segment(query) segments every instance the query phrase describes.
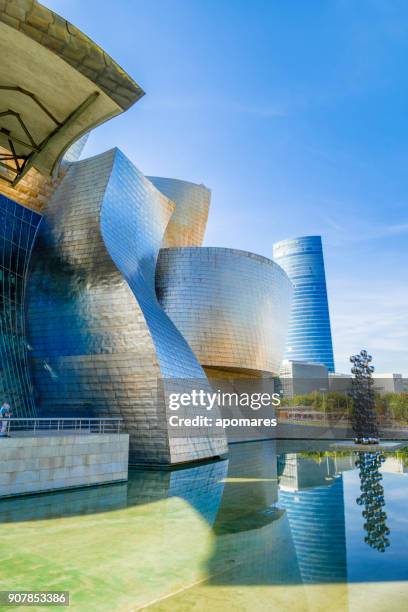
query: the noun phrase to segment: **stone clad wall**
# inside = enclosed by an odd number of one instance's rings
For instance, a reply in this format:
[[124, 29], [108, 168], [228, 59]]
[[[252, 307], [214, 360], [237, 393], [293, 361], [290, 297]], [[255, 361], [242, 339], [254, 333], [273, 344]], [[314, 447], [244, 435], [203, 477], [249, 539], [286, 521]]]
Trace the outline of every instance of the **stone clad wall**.
[[[53, 181], [48, 177], [43, 176], [38, 170], [32, 167], [17, 185], [13, 186], [6, 181], [0, 180], [0, 194], [1, 194], [16, 202], [35, 211], [41, 211], [47, 201], [58, 184], [59, 178]], [[0, 153], [7, 153], [6, 148], [0, 147]]]
[[128, 434], [63, 434], [65, 435], [35, 436], [22, 436], [0, 439], [0, 497], [100, 484], [128, 480], [128, 456], [129, 438]]

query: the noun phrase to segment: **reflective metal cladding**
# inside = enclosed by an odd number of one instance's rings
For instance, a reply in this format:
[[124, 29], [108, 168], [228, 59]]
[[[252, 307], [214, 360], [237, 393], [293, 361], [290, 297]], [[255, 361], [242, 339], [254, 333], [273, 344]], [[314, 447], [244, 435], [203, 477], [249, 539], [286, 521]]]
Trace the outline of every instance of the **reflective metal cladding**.
[[[332, 372], [334, 367], [321, 240], [316, 236], [278, 243], [273, 250], [277, 263], [263, 257], [235, 249], [202, 247], [212, 194], [206, 186], [171, 178], [145, 177], [117, 148], [78, 162], [88, 130], [129, 108], [144, 92], [105, 52], [72, 25], [34, 0], [0, 1], [0, 253], [0, 393], [12, 404], [15, 416], [122, 416], [130, 438], [130, 460], [135, 463], [168, 464], [217, 457], [227, 452], [225, 435], [203, 426], [193, 436], [182, 428], [179, 435], [171, 435], [159, 380], [169, 386], [180, 381], [210, 387], [205, 370], [218, 379], [231, 375], [269, 378], [278, 373], [283, 356], [290, 313], [293, 280], [295, 290], [286, 357], [325, 363]], [[194, 416], [199, 407], [193, 406], [188, 416]]]
[[162, 246], [165, 247], [177, 247], [198, 246], [202, 246], [208, 218], [210, 204], [211, 194], [210, 190], [203, 185], [199, 185], [189, 182], [176, 179], [156, 177], [148, 177], [151, 182], [165, 195], [175, 203], [176, 207], [168, 225], [164, 236]]
[[169, 439], [164, 408], [158, 398], [157, 380], [161, 378], [205, 380], [205, 375], [189, 345], [163, 310], [156, 298], [154, 282], [157, 256], [166, 227], [175, 205], [151, 184], [120, 151], [113, 150], [101, 155], [72, 164], [46, 208], [39, 238], [33, 253], [33, 265], [27, 300], [28, 331], [37, 405], [42, 414], [74, 415], [123, 416], [127, 431], [131, 434], [130, 453], [132, 462], [173, 463], [220, 455], [226, 452], [225, 439], [213, 439], [210, 431], [204, 431], [202, 437]]
[[205, 366], [231, 369], [252, 370], [278, 374], [284, 350], [292, 289], [286, 273], [275, 263], [264, 257], [243, 251], [223, 248], [202, 248], [161, 249], [156, 275], [156, 289], [159, 300], [163, 308], [189, 343], [201, 364]]
[[307, 236], [278, 242], [273, 247], [273, 258], [287, 273], [294, 286], [293, 300], [285, 358], [291, 360], [297, 360], [315, 363], [321, 363], [327, 366], [329, 372], [334, 372], [334, 362], [330, 321], [322, 243], [320, 236]]

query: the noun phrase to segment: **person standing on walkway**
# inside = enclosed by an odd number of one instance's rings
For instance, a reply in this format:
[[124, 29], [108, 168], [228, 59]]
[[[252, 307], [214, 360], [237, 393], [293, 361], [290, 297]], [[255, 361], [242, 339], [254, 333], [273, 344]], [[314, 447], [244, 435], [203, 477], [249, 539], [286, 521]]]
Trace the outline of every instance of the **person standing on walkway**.
[[3, 402], [3, 403], [0, 408], [0, 435], [4, 437], [8, 437], [7, 429], [8, 431], [10, 421], [9, 420], [11, 416], [11, 411], [10, 406], [7, 402]]

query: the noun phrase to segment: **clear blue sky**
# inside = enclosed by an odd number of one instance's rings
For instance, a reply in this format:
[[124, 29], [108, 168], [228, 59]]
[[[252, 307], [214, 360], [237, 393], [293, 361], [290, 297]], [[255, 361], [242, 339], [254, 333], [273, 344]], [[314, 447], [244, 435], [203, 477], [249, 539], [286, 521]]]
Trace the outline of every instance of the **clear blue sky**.
[[408, 375], [408, 71], [408, 3], [403, 0], [268, 0], [45, 0], [45, 4], [71, 21], [103, 47], [144, 89], [147, 95], [128, 112], [93, 132], [85, 153], [93, 154], [114, 146], [121, 148], [143, 172], [206, 183], [213, 194], [206, 244], [240, 248], [271, 257], [273, 241], [300, 235], [321, 234], [324, 241], [329, 294], [337, 371], [349, 370], [348, 356], [364, 346], [373, 353], [377, 372], [397, 371]]

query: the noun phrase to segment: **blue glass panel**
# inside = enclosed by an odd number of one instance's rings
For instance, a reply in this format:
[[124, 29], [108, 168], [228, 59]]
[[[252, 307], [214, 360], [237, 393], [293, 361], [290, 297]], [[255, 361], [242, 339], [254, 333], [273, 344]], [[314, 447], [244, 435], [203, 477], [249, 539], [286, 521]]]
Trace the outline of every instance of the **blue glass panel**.
[[324, 262], [321, 236], [308, 236], [282, 241], [274, 245], [274, 259], [287, 273], [294, 286], [292, 305], [292, 309], [285, 355], [285, 359], [325, 364], [330, 372], [334, 372], [334, 362]]
[[33, 399], [33, 392], [28, 371], [27, 360], [27, 343], [25, 337], [24, 306], [25, 286], [28, 266], [32, 248], [41, 216], [17, 204], [0, 194], [0, 402], [6, 400], [11, 404], [14, 417], [30, 417], [35, 416], [35, 409]]

